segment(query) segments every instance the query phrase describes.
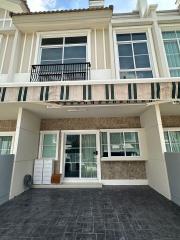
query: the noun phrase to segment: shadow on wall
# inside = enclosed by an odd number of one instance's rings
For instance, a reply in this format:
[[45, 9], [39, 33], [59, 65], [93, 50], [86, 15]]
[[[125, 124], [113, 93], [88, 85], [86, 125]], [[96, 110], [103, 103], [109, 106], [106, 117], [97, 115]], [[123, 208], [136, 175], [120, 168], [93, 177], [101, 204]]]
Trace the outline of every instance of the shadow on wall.
[[14, 155], [0, 155], [0, 204], [1, 204], [9, 200], [10, 189], [12, 173], [14, 159]]
[[180, 206], [180, 153], [165, 153], [165, 157], [166, 161], [168, 175], [170, 188], [171, 194], [171, 200]]

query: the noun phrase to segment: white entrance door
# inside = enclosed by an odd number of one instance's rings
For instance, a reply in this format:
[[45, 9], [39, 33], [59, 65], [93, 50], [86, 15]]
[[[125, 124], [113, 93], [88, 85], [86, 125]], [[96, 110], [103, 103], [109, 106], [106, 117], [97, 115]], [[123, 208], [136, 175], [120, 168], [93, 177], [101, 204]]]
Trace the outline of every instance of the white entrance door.
[[83, 180], [88, 179], [98, 179], [99, 158], [98, 138], [98, 134], [93, 132], [88, 132], [90, 133], [65, 133], [65, 139], [64, 137], [65, 142], [64, 151], [64, 178], [69, 179], [67, 178], [71, 179], [74, 178]]

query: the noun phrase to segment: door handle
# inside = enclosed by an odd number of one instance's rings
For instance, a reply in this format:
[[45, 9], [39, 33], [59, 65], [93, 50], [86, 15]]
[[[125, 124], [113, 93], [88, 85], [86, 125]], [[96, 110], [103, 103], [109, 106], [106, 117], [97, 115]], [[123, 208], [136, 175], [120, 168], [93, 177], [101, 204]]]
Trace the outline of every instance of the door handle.
[[93, 152], [94, 155], [98, 155], [98, 151], [97, 150]]

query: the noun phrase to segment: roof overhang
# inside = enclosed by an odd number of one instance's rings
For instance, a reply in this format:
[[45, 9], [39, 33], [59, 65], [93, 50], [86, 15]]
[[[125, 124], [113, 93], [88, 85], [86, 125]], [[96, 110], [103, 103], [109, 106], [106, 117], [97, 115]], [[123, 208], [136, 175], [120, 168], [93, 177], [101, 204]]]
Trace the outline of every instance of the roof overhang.
[[113, 12], [113, 7], [108, 7], [106, 8], [93, 8], [73, 10], [58, 11], [46, 12], [40, 12], [16, 14], [12, 14], [12, 17], [14, 25], [23, 32], [42, 31], [52, 31], [61, 30], [74, 29], [93, 28], [97, 28], [101, 26], [107, 26], [111, 20]]
[[26, 13], [30, 11], [28, 7], [27, 2], [24, 0], [1, 0], [0, 3], [0, 8], [7, 10], [10, 12], [17, 13]]

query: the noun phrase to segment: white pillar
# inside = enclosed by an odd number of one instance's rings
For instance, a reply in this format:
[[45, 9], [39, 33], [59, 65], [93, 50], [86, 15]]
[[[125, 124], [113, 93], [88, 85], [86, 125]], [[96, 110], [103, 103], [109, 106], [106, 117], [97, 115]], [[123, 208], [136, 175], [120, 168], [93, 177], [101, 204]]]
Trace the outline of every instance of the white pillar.
[[30, 112], [21, 108], [19, 110], [16, 129], [15, 139], [15, 143], [14, 152], [15, 156], [13, 169], [12, 176], [10, 194], [10, 198], [12, 198], [18, 195], [26, 190], [23, 183], [24, 177], [27, 173], [28, 174], [32, 175], [33, 171], [33, 164], [38, 155], [39, 138], [40, 124], [40, 120], [37, 116]]
[[158, 105], [153, 105], [155, 106], [150, 106], [140, 117], [141, 122], [141, 126], [145, 129], [147, 145], [148, 157], [147, 165], [146, 171], [147, 169], [147, 176], [149, 184], [151, 187], [164, 196], [169, 199], [171, 198], [170, 191], [169, 183], [164, 153], [165, 151], [165, 146], [163, 128], [161, 118], [160, 110]]

